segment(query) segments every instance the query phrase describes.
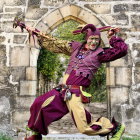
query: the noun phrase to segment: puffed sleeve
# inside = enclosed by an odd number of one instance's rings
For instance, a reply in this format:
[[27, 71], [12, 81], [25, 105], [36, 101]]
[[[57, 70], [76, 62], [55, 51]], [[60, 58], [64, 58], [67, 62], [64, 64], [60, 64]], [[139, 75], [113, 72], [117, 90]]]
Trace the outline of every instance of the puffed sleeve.
[[38, 36], [38, 42], [41, 47], [46, 49], [52, 52], [57, 53], [62, 53], [66, 55], [70, 56], [71, 52], [71, 45], [69, 41], [63, 40], [58, 39], [53, 37], [49, 35], [47, 35], [49, 38], [44, 37], [40, 36]]
[[104, 49], [104, 51], [98, 55], [98, 58], [101, 63], [109, 62], [120, 58], [126, 55], [127, 53], [128, 47], [127, 45], [122, 38], [113, 36], [110, 40], [109, 42], [112, 48], [110, 48]]

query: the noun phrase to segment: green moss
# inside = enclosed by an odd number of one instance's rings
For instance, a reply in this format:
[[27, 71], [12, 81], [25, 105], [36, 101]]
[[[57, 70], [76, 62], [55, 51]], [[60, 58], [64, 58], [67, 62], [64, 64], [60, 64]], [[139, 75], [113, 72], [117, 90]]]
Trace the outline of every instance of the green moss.
[[9, 136], [2, 134], [0, 134], [0, 140], [12, 140]]

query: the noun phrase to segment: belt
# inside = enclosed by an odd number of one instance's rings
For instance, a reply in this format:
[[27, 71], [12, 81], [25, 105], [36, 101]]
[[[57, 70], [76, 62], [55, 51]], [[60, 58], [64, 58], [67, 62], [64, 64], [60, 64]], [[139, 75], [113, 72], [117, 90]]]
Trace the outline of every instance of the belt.
[[65, 89], [80, 89], [80, 86], [74, 85], [62, 85], [62, 88]]

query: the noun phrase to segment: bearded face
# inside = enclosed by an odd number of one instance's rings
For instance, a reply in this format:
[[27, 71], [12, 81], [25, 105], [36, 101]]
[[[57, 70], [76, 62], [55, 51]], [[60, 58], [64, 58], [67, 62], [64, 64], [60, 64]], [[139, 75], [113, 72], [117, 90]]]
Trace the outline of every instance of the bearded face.
[[88, 40], [87, 38], [87, 43], [88, 49], [93, 50], [95, 50], [98, 46], [100, 42], [100, 36], [96, 35], [97, 36], [91, 35], [93, 36], [89, 36]]

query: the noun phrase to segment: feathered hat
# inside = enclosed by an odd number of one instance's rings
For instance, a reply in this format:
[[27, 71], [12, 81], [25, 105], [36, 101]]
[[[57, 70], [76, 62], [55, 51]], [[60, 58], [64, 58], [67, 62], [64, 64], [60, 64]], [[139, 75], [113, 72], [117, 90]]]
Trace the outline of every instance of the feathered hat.
[[78, 25], [78, 29], [74, 31], [73, 32], [74, 35], [78, 34], [83, 33], [86, 35], [85, 38], [87, 40], [89, 36], [94, 35], [102, 36], [101, 35], [101, 33], [99, 32], [107, 31], [111, 29], [111, 26], [105, 26], [100, 28], [96, 28], [93, 24], [88, 24], [84, 26], [83, 25], [79, 26]]

